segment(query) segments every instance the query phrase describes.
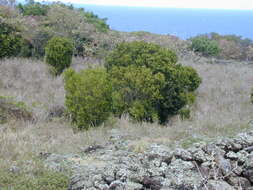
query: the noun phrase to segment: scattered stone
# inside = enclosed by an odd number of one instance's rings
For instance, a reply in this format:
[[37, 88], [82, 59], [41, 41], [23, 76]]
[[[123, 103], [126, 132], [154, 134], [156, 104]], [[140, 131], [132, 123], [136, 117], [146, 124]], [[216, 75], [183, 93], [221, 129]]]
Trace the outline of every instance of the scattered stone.
[[99, 149], [103, 149], [103, 146], [99, 145], [92, 145], [94, 146], [90, 146], [83, 148], [81, 148], [82, 152], [87, 153], [92, 153]]
[[252, 152], [253, 150], [253, 146], [251, 146], [244, 149], [244, 150], [248, 152]]
[[48, 120], [52, 120], [52, 118], [56, 118], [57, 117], [59, 118], [63, 116], [65, 111], [65, 110], [64, 106], [62, 106], [56, 105], [58, 106], [55, 106], [51, 108], [50, 107], [49, 113], [47, 117]]
[[252, 184], [253, 182], [253, 169], [247, 169], [247, 170], [243, 172], [243, 174]]
[[240, 189], [240, 186], [242, 189], [246, 189], [252, 186], [248, 179], [241, 177], [231, 177], [228, 179], [228, 183], [234, 187], [236, 187]]
[[154, 190], [160, 190], [162, 186], [162, 184], [160, 182], [149, 177], [144, 177], [143, 181], [142, 182], [143, 186], [146, 188]]
[[21, 169], [18, 167], [14, 165], [10, 167], [9, 170], [10, 172], [15, 173], [19, 173]]

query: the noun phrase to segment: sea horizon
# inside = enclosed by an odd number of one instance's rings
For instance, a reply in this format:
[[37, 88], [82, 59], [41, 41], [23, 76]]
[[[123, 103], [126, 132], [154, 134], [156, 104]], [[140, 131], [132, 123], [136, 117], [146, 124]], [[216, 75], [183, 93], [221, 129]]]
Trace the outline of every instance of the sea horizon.
[[123, 6], [101, 5], [73, 4], [74, 7], [83, 8], [87, 11], [92, 12], [102, 18], [107, 18], [107, 23], [111, 29], [126, 32], [144, 31], [153, 33], [166, 35], [168, 34], [177, 36], [183, 39], [187, 39], [196, 35], [214, 32], [224, 35], [228, 35], [228, 34], [241, 36], [244, 38], [249, 38], [253, 40], [253, 32], [250, 28], [253, 23], [253, 10], [215, 9], [184, 8], [151, 7], [139, 7]]

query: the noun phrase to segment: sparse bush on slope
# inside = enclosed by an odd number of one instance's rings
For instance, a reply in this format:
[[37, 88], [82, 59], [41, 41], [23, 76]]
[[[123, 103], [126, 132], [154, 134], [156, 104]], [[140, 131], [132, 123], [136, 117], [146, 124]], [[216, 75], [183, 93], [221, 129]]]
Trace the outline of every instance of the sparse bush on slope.
[[220, 50], [217, 42], [208, 38], [205, 36], [197, 36], [195, 37], [190, 39], [191, 43], [191, 44], [190, 48], [194, 51], [200, 53], [205, 56], [218, 56], [220, 52]]
[[25, 49], [25, 55], [40, 58], [44, 57], [45, 53], [45, 46], [50, 39], [55, 36], [62, 36], [70, 39], [73, 41], [74, 49], [74, 54], [78, 56], [86, 56], [86, 48], [87, 44], [95, 44], [91, 48], [96, 56], [103, 56], [106, 46], [110, 47], [112, 43], [109, 33], [109, 27], [106, 23], [106, 19], [102, 19], [92, 13], [87, 12], [83, 9], [75, 8], [70, 5], [64, 5], [63, 3], [57, 2], [46, 4], [41, 3], [30, 0], [28, 3], [11, 8], [0, 5], [0, 16], [6, 19], [10, 23], [16, 23], [19, 27], [19, 33], [25, 41], [27, 43]]
[[106, 67], [112, 81], [113, 91], [113, 110], [117, 115], [121, 115], [125, 112], [128, 112], [134, 119], [148, 121], [153, 121], [158, 120], [162, 123], [166, 122], [168, 116], [177, 114], [180, 109], [187, 105], [189, 99], [188, 94], [194, 91], [200, 84], [201, 80], [196, 71], [189, 67], [185, 67], [177, 63], [177, 55], [172, 51], [153, 44], [142, 42], [120, 43], [111, 54], [106, 58]]
[[104, 69], [98, 69], [90, 69], [84, 70], [80, 73], [76, 73], [73, 69], [69, 69], [64, 73], [66, 96], [65, 104], [71, 117], [72, 121], [78, 129], [87, 129], [90, 127], [97, 126], [104, 122], [107, 118], [111, 112], [111, 84], [107, 81], [109, 81], [108, 75]]
[[54, 67], [56, 75], [57, 74], [61, 74], [64, 69], [69, 67], [71, 64], [73, 52], [73, 45], [71, 41], [69, 39], [61, 37], [53, 37], [48, 43], [46, 47], [46, 53], [45, 57], [46, 63]]

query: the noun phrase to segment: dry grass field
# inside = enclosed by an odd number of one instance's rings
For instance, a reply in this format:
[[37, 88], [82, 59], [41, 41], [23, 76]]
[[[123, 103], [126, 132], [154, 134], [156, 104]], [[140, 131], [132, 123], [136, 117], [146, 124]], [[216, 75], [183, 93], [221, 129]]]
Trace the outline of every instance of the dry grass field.
[[[226, 64], [210, 64], [208, 59], [200, 58], [197, 62], [190, 58], [181, 60], [182, 64], [191, 66], [197, 69], [203, 80], [197, 92], [198, 93], [196, 103], [192, 106], [191, 119], [182, 121], [178, 116], [172, 117], [166, 127], [158, 124], [138, 123], [131, 122], [129, 118], [125, 116], [120, 119], [111, 118], [107, 123], [100, 127], [77, 133], [74, 133], [69, 122], [65, 118], [49, 119], [47, 118], [55, 107], [64, 107], [64, 90], [62, 77], [52, 77], [47, 66], [42, 62], [37, 60], [23, 59], [18, 59], [8, 59], [0, 61], [0, 94], [3, 96], [14, 96], [16, 100], [25, 102], [32, 111], [35, 116], [36, 120], [32, 122], [14, 121], [14, 120], [0, 126], [0, 158], [11, 161], [20, 160], [32, 155], [37, 155], [41, 152], [48, 152], [67, 153], [78, 152], [83, 146], [91, 144], [104, 144], [111, 135], [110, 131], [114, 129], [127, 138], [133, 140], [133, 146], [145, 146], [145, 144], [154, 142], [168, 144], [168, 145], [193, 142], [197, 139], [205, 139], [220, 136], [228, 136], [246, 130], [250, 127], [249, 123], [253, 118], [253, 107], [250, 103], [249, 97], [253, 82], [253, 65], [249, 64], [236, 63]], [[92, 66], [91, 60], [87, 63], [81, 59], [75, 59], [73, 65], [77, 70]], [[97, 66], [102, 64], [95, 61]]]

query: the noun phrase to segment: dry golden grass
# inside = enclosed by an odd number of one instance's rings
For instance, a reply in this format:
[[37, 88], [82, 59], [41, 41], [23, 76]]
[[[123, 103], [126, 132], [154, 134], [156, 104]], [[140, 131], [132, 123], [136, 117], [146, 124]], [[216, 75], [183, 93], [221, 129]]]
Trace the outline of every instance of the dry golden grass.
[[228, 64], [209, 64], [206, 59], [200, 59], [197, 63], [187, 60], [182, 62], [183, 64], [193, 66], [201, 76], [203, 81], [198, 90], [198, 94], [196, 102], [193, 108], [191, 120], [184, 122], [178, 120], [172, 124], [175, 126], [187, 126], [193, 129], [193, 132], [198, 131], [206, 135], [227, 135], [229, 131], [240, 131], [242, 127], [246, 127], [247, 123], [253, 118], [253, 107], [250, 101], [250, 92], [253, 85], [253, 64], [234, 63]]
[[64, 154], [72, 153], [76, 153], [80, 152], [82, 148], [88, 145], [95, 144], [104, 144], [108, 140], [109, 136], [105, 127], [102, 127], [78, 133], [74, 133], [72, 129], [70, 124], [66, 121], [56, 120], [56, 121], [37, 123], [37, 124], [18, 121], [13, 121], [7, 124], [0, 126], [0, 158], [2, 159], [11, 161], [27, 159], [32, 156], [39, 156], [40, 152], [47, 153], [60, 153]]
[[[248, 129], [248, 123], [253, 117], [253, 107], [250, 103], [250, 91], [253, 85], [253, 65], [249, 65], [237, 63], [225, 64], [214, 64], [206, 63], [210, 60], [201, 58], [197, 62], [188, 57], [180, 61], [185, 65], [190, 65], [197, 69], [203, 80], [201, 85], [198, 90], [198, 94], [196, 102], [192, 107], [192, 116], [190, 120], [183, 121], [177, 116], [171, 119], [167, 126], [161, 126], [157, 124], [131, 122], [129, 118], [125, 116], [120, 119], [112, 119], [100, 127], [77, 133], [73, 132], [69, 123], [62, 119], [47, 121], [45, 119], [51, 108], [58, 105], [64, 106], [64, 93], [63, 81], [61, 76], [55, 78], [51, 76], [46, 65], [42, 62], [25, 59], [14, 59], [2, 60], [0, 63], [0, 95], [14, 96], [19, 100], [23, 101], [28, 104], [39, 119], [36, 123], [27, 123], [19, 121], [13, 121], [4, 125], [0, 125], [0, 158], [7, 160], [15, 160], [24, 159], [32, 155], [37, 155], [41, 152], [68, 153], [72, 153], [79, 152], [81, 147], [92, 144], [105, 144], [112, 133], [112, 129], [127, 139], [133, 140], [129, 148], [137, 152], [143, 151], [148, 143], [160, 143], [170, 145], [181, 143], [185, 140], [191, 142], [198, 138], [205, 139], [209, 137], [226, 136]], [[83, 59], [75, 59], [73, 65], [78, 71], [82, 66]], [[97, 65], [102, 64], [97, 61]], [[83, 64], [83, 68], [88, 67]]]
[[55, 106], [64, 104], [64, 89], [62, 77], [54, 77], [50, 75], [48, 66], [41, 61], [35, 60], [15, 58], [15, 59], [0, 60], [0, 79], [1, 83], [0, 94], [4, 96], [11, 96], [16, 97], [17, 101], [25, 101], [35, 114], [39, 120], [44, 120], [47, 116], [51, 108]]

